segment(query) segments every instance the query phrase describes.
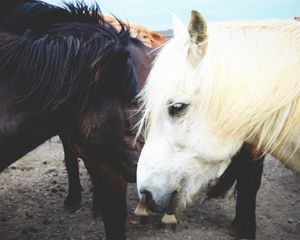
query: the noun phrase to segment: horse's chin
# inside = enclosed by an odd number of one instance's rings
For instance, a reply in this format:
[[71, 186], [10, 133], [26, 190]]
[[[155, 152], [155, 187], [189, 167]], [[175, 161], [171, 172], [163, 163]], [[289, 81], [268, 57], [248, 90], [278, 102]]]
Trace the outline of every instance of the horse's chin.
[[[212, 179], [206, 183], [203, 183], [197, 190], [197, 191], [192, 192], [192, 193], [188, 191], [188, 187], [187, 189], [182, 189], [182, 191], [178, 199], [178, 203], [177, 204], [175, 213], [176, 215], [180, 214], [188, 207], [192, 206], [197, 200], [200, 193], [208, 194], [215, 186], [219, 180], [220, 178], [218, 177], [213, 179]], [[203, 202], [208, 199], [206, 198], [202, 200]]]

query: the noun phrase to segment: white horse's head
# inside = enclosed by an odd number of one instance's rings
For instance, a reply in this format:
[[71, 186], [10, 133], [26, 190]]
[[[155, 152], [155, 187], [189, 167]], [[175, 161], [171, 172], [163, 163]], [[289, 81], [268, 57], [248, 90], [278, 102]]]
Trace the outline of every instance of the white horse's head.
[[199, 91], [197, 82], [193, 79], [196, 71], [205, 55], [208, 42], [206, 22], [199, 13], [193, 11], [188, 30], [175, 15], [173, 20], [175, 38], [165, 46], [155, 64], [147, 85], [144, 90], [146, 107], [145, 120], [147, 124], [147, 140], [139, 159], [137, 175], [138, 190], [141, 198], [145, 200], [149, 207], [157, 211], [172, 213], [183, 208], [192, 201], [192, 197], [198, 192], [200, 188], [206, 186], [210, 181], [219, 177], [228, 165], [232, 156], [241, 146], [241, 142], [233, 139], [220, 140], [215, 133], [211, 132], [207, 117], [198, 110], [202, 106], [196, 101], [195, 94]]
[[137, 174], [137, 184], [140, 197], [145, 200], [147, 205], [157, 211], [172, 213], [185, 207], [197, 192], [211, 181], [219, 177], [228, 165], [232, 156], [238, 151], [244, 141], [248, 141], [268, 150], [277, 150], [278, 145], [287, 150], [287, 144], [292, 138], [300, 119], [300, 67], [300, 24], [295, 22], [284, 22], [226, 23], [207, 25], [202, 16], [193, 10], [188, 29], [175, 17], [174, 22], [174, 38], [164, 46], [153, 67], [142, 95], [145, 106], [144, 122], [146, 126], [146, 142], [139, 159]]

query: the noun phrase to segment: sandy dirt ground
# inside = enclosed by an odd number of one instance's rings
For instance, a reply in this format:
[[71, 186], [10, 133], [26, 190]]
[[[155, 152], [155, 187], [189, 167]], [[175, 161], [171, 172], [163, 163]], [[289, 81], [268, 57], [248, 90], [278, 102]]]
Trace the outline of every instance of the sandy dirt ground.
[[[30, 153], [0, 174], [0, 240], [83, 240], [104, 239], [104, 228], [101, 219], [93, 219], [91, 211], [92, 204], [91, 195], [91, 184], [81, 161], [81, 176], [83, 192], [83, 199], [81, 207], [78, 211], [72, 214], [65, 213], [63, 209], [63, 201], [66, 196], [67, 186], [67, 178], [63, 160], [63, 154], [61, 145], [57, 139], [49, 141]], [[235, 200], [232, 194], [223, 199], [203, 202], [205, 195], [200, 193], [194, 205], [184, 212], [176, 228], [162, 227], [160, 223], [160, 216], [154, 215], [147, 219], [143, 219], [142, 224], [133, 224], [133, 211], [138, 201], [135, 184], [130, 184], [128, 194], [128, 209], [129, 213], [127, 231], [128, 239], [154, 240], [171, 239], [177, 240], [190, 239], [199, 240], [234, 239], [229, 230], [230, 224], [234, 216]], [[258, 195], [257, 204], [257, 220], [258, 224], [257, 239], [268, 240], [280, 239], [285, 240], [300, 240], [300, 178], [269, 157], [266, 162], [261, 188]]]

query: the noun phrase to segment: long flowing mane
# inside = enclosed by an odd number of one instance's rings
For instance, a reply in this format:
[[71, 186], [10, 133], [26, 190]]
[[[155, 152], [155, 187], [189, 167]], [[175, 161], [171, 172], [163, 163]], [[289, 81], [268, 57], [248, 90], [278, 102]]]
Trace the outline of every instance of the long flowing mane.
[[191, 46], [188, 34], [183, 34], [170, 41], [160, 54], [149, 78], [143, 93], [145, 104], [145, 112], [144, 121], [152, 125], [159, 115], [162, 108], [168, 104], [167, 100], [179, 93], [191, 95], [204, 113], [214, 124], [212, 131], [224, 139], [231, 135], [243, 140], [257, 143], [261, 147], [271, 152], [276, 150], [277, 155], [281, 155], [287, 149], [292, 148], [288, 144], [292, 142], [297, 146], [300, 141], [293, 138], [299, 132], [300, 100], [300, 23], [295, 21], [262, 21], [264, 22], [228, 23], [222, 23], [208, 24], [208, 47], [205, 57], [194, 70], [189, 69], [187, 65], [189, 50]]
[[101, 94], [117, 94], [121, 98], [125, 98], [129, 102], [134, 99], [137, 92], [136, 87], [136, 79], [132, 63], [126, 47], [130, 38], [129, 30], [124, 27], [120, 32], [104, 22], [101, 11], [97, 5], [89, 7], [83, 4], [67, 4], [65, 8], [56, 7], [37, 1], [24, 1], [20, 0], [16, 2], [11, 11], [1, 12], [0, 23], [3, 29], [0, 34], [0, 77], [1, 91], [6, 92], [10, 104], [16, 106], [32, 106], [33, 102], [38, 109], [51, 110], [57, 109], [73, 100], [72, 107], [81, 106], [92, 97], [101, 97]]

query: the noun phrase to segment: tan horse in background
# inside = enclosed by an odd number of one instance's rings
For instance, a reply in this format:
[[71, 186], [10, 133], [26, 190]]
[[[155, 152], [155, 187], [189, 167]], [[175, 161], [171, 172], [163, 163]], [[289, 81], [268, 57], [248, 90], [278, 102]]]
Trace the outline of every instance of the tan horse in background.
[[[150, 30], [140, 25], [132, 23], [129, 23], [128, 25], [130, 29], [131, 36], [140, 40], [147, 46], [151, 48], [155, 48], [159, 47], [168, 41], [160, 34], [157, 32], [150, 31]], [[104, 19], [113, 26], [117, 29], [121, 29], [120, 22], [117, 21], [116, 18], [109, 16], [105, 16]]]

